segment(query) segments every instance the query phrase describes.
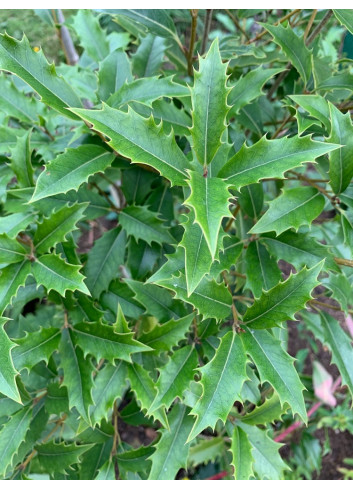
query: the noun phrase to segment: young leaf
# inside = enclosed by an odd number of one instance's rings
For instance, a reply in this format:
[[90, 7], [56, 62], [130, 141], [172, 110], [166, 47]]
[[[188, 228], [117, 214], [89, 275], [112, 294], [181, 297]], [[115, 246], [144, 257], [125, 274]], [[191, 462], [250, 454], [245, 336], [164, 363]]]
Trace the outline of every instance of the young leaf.
[[88, 177], [98, 172], [103, 172], [112, 162], [115, 159], [115, 155], [107, 151], [102, 147], [90, 144], [85, 144], [75, 148], [68, 148], [65, 153], [59, 155], [50, 163], [46, 167], [40, 174], [36, 184], [35, 190], [30, 202], [35, 202], [46, 197], [67, 192], [73, 189], [77, 190], [81, 184], [88, 181]]
[[232, 464], [234, 468], [234, 480], [248, 480], [254, 476], [253, 467], [254, 459], [252, 455], [253, 448], [248, 438], [248, 436], [239, 426], [234, 426], [232, 437], [231, 450], [233, 457]]
[[6, 34], [0, 34], [0, 69], [13, 73], [30, 85], [40, 96], [43, 102], [52, 107], [63, 115], [75, 119], [79, 118], [65, 109], [68, 107], [81, 107], [81, 101], [68, 83], [61, 77], [56, 74], [54, 64], [50, 65], [41, 51], [35, 53], [25, 35], [20, 42]]
[[50, 290], [55, 290], [64, 297], [66, 290], [78, 290], [89, 295], [89, 291], [83, 282], [84, 276], [79, 273], [81, 266], [69, 264], [58, 255], [53, 253], [44, 255], [36, 259], [36, 261], [32, 263], [32, 269], [33, 275], [38, 285], [44, 285], [49, 293]]
[[125, 82], [131, 82], [133, 79], [130, 60], [123, 49], [117, 49], [111, 53], [99, 64], [98, 79], [98, 95], [101, 101], [105, 101], [120, 88], [122, 87]]
[[230, 108], [227, 104], [227, 99], [230, 89], [226, 87], [227, 78], [226, 71], [228, 66], [222, 63], [217, 38], [212, 44], [205, 58], [199, 58], [199, 71], [194, 71], [194, 85], [191, 89], [192, 113], [192, 119], [193, 125], [190, 130], [193, 141], [193, 149], [200, 163], [205, 166], [210, 163], [221, 144], [221, 137], [226, 127], [226, 123], [225, 118]]
[[325, 197], [316, 189], [309, 186], [287, 189], [285, 188], [282, 194], [276, 199], [271, 202], [268, 210], [248, 233], [258, 234], [275, 231], [277, 236], [292, 227], [296, 232], [301, 225], [310, 225], [313, 220], [321, 213], [325, 205]]
[[22, 262], [25, 258], [26, 251], [20, 243], [14, 239], [9, 238], [6, 234], [0, 234], [0, 263], [6, 263], [10, 264], [13, 263]]
[[74, 17], [72, 24], [78, 36], [81, 45], [85, 50], [90, 58], [98, 62], [107, 57], [109, 53], [109, 43], [105, 33], [101, 27], [98, 19], [90, 9], [80, 9]]
[[282, 406], [286, 403], [290, 406], [294, 414], [297, 413], [306, 423], [307, 417], [304, 400], [302, 392], [304, 389], [294, 365], [294, 360], [282, 348], [281, 342], [267, 331], [248, 331], [240, 336], [245, 350], [251, 357], [257, 367], [260, 377], [262, 383], [269, 382], [273, 387], [279, 396]]
[[63, 442], [57, 443], [53, 440], [49, 441], [35, 446], [36, 455], [33, 469], [41, 473], [47, 473], [51, 474], [58, 473], [64, 473], [75, 464], [79, 463], [81, 455], [92, 447], [92, 444], [82, 445], [77, 445], [74, 443], [70, 444], [66, 444]]
[[229, 331], [222, 339], [214, 357], [209, 363], [199, 369], [202, 374], [202, 378], [200, 382], [203, 388], [203, 392], [201, 397], [190, 413], [197, 416], [195, 423], [189, 436], [188, 441], [192, 440], [195, 436], [208, 427], [214, 428], [218, 419], [220, 419], [225, 423], [230, 410], [236, 400], [241, 401], [240, 393], [243, 383], [247, 379], [246, 368], [247, 359], [244, 348], [239, 336], [234, 331]]
[[304, 268], [296, 274], [291, 274], [286, 281], [279, 283], [268, 291], [264, 291], [259, 299], [256, 299], [254, 303], [246, 312], [243, 318], [245, 327], [252, 329], [266, 329], [278, 326], [285, 320], [294, 319], [294, 314], [304, 307], [307, 301], [312, 299], [311, 292], [319, 283], [317, 278], [324, 263], [320, 262], [310, 269]]
[[187, 438], [192, 426], [192, 419], [189, 415], [189, 410], [186, 406], [179, 403], [175, 404], [169, 415], [170, 430], [163, 429], [161, 437], [156, 446], [156, 450], [149, 459], [152, 461], [152, 467], [148, 479], [151, 480], [174, 480], [177, 473], [181, 468], [186, 468], [188, 454], [189, 452], [189, 443], [187, 443]]
[[[173, 185], [186, 185], [185, 180], [188, 176], [186, 170], [189, 166], [188, 160], [176, 143], [172, 132], [168, 135], [163, 131], [162, 122], [158, 127], [152, 117], [145, 119], [129, 108], [128, 112], [124, 112], [111, 108], [104, 104], [102, 110], [96, 110], [72, 109], [72, 111], [86, 121], [92, 124], [94, 129], [103, 134], [109, 138], [108, 144], [123, 156], [130, 158], [133, 163], [142, 163], [154, 168], [163, 176], [171, 181]], [[163, 145], [159, 144], [162, 137], [163, 139]]]
[[29, 260], [24, 260], [24, 261], [17, 263], [12, 264], [2, 269], [2, 272], [0, 276], [0, 313], [2, 313], [11, 302], [12, 298], [16, 295], [18, 290], [20, 286], [24, 285], [29, 274], [31, 269]]
[[11, 356], [11, 350], [17, 345], [10, 340], [8, 336], [4, 330], [4, 325], [9, 319], [1, 317], [0, 320], [0, 356], [1, 360], [0, 367], [0, 392], [16, 402], [21, 403], [21, 399], [15, 379], [18, 372], [15, 370]]

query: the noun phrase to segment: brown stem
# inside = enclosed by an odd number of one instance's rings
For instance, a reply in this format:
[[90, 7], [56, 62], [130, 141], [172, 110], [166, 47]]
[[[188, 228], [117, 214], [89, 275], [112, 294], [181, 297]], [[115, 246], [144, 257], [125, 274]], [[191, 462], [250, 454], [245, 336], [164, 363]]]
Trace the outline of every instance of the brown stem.
[[116, 401], [114, 402], [113, 413], [113, 417], [112, 422], [114, 429], [113, 444], [111, 452], [111, 457], [113, 457], [114, 461], [115, 479], [119, 481], [119, 470], [118, 463], [116, 457], [117, 451], [117, 447], [119, 443], [120, 439], [118, 428], [118, 415], [119, 417], [118, 409]]
[[58, 25], [57, 30], [58, 36], [60, 40], [65, 56], [67, 64], [72, 65], [76, 65], [79, 59], [79, 56], [76, 50], [70, 34], [68, 28], [64, 25], [65, 19], [63, 13], [61, 9], [57, 9], [57, 13], [54, 9], [51, 9], [54, 20], [57, 25]]
[[192, 9], [190, 10], [192, 18], [191, 27], [191, 32], [190, 43], [187, 57], [188, 67], [188, 72], [189, 76], [192, 76], [193, 72], [193, 58], [194, 46], [196, 38], [197, 18], [198, 13], [198, 9]]
[[333, 10], [329, 9], [321, 21], [317, 26], [310, 36], [308, 37], [306, 41], [306, 45], [309, 46], [314, 40], [325, 26], [333, 14]]
[[211, 28], [212, 18], [213, 9], [207, 9], [206, 12], [205, 24], [200, 53], [201, 55], [205, 52], [208, 40], [209, 34]]
[[318, 11], [317, 9], [314, 9], [312, 13], [308, 23], [305, 30], [303, 37], [304, 41], [305, 41], [309, 33], [315, 19], [316, 15]]
[[238, 30], [244, 35], [249, 42], [250, 38], [248, 34], [245, 29], [242, 28], [238, 20], [235, 15], [233, 15], [231, 11], [228, 9], [226, 9], [227, 14], [230, 16]]
[[[288, 14], [287, 14], [274, 24], [275, 26], [280, 24], [284, 22], [291, 17], [299, 12], [300, 12], [301, 9], [296, 9], [294, 10]], [[249, 44], [255, 42], [263, 37], [268, 32], [267, 30], [263, 30], [262, 32], [257, 35], [253, 38], [249, 40], [246, 44]]]
[[234, 208], [232, 212], [233, 216], [228, 221], [225, 227], [225, 232], [228, 232], [239, 211], [240, 211], [240, 206], [238, 203], [235, 208]]
[[353, 269], [353, 260], [345, 259], [344, 258], [334, 257], [335, 262], [340, 265], [345, 266], [352, 267]]
[[336, 206], [331, 195], [322, 187], [317, 184], [312, 180], [309, 178], [301, 174], [296, 172], [297, 171], [290, 170], [290, 173], [294, 174], [299, 180], [304, 181], [310, 185], [315, 188], [329, 199], [331, 203], [335, 206]]

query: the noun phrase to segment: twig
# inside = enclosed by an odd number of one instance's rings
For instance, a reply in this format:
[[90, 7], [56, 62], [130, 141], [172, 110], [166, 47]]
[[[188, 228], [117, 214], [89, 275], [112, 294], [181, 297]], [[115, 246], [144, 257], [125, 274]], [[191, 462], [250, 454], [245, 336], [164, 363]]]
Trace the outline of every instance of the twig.
[[205, 52], [208, 40], [210, 30], [212, 21], [212, 17], [213, 9], [207, 9], [206, 11], [206, 15], [204, 29], [201, 48], [200, 53], [201, 55]]
[[353, 268], [353, 260], [346, 259], [342, 258], [334, 257], [335, 262], [340, 265], [351, 267]]
[[225, 232], [228, 232], [239, 211], [240, 211], [240, 206], [238, 203], [235, 208], [234, 208], [232, 212], [233, 216], [234, 217], [229, 218], [229, 219], [225, 227]]
[[117, 450], [117, 446], [119, 442], [120, 438], [118, 428], [118, 417], [119, 415], [116, 401], [114, 402], [113, 413], [113, 417], [112, 421], [114, 429], [113, 444], [111, 452], [111, 456], [113, 457], [114, 461], [115, 479], [118, 480], [119, 478], [119, 470], [118, 463], [116, 458]]
[[72, 65], [76, 65], [79, 59], [79, 56], [76, 50], [70, 34], [68, 28], [64, 25], [65, 19], [63, 13], [61, 9], [57, 9], [57, 17], [56, 14], [55, 9], [51, 9], [52, 14], [54, 20], [57, 25], [57, 32], [65, 54], [67, 64]]
[[318, 11], [317, 9], [314, 9], [312, 13], [306, 28], [303, 37], [304, 41], [305, 41], [309, 33], [314, 21]]
[[188, 72], [189, 76], [192, 76], [193, 72], [192, 70], [193, 66], [193, 57], [194, 47], [196, 36], [197, 21], [198, 9], [191, 9], [190, 11], [192, 16], [191, 31], [190, 43], [187, 57], [188, 67]]
[[321, 31], [325, 26], [333, 14], [333, 12], [330, 8], [328, 11], [312, 33], [307, 39], [306, 41], [306, 45], [309, 46], [314, 40]]
[[245, 29], [242, 28], [237, 18], [232, 13], [229, 9], [226, 9], [227, 14], [230, 16], [238, 30], [245, 36], [248, 41], [250, 40], [250, 38], [248, 34]]
[[[296, 9], [294, 10], [288, 14], [287, 14], [274, 24], [274, 26], [276, 26], [284, 22], [291, 17], [297, 13], [300, 12], [301, 9]], [[260, 39], [268, 32], [267, 30], [263, 30], [262, 32], [257, 35], [253, 38], [249, 40], [246, 44], [249, 44], [255, 42]]]

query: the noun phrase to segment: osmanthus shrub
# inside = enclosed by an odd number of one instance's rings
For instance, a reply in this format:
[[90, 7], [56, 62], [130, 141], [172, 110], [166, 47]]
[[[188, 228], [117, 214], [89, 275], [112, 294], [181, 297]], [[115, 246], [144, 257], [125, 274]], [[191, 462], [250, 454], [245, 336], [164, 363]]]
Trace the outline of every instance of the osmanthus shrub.
[[0, 477], [11, 479], [172, 479], [191, 475], [209, 460], [234, 479], [280, 479], [287, 468], [278, 451], [281, 445], [273, 440], [275, 431], [293, 418], [308, 423], [307, 410], [313, 399], [311, 383], [300, 376], [287, 350], [287, 320], [298, 319], [331, 353], [349, 397], [353, 392], [353, 354], [350, 337], [331, 313], [341, 309], [347, 316], [352, 303], [353, 197], [353, 131], [351, 118], [353, 77], [344, 42], [353, 30], [352, 10], [285, 11], [280, 23], [275, 11], [211, 11], [120, 10], [95, 12], [81, 9], [68, 23], [81, 55], [77, 64], [52, 65], [26, 41], [0, 35], [0, 150], [1, 154], [0, 281]]

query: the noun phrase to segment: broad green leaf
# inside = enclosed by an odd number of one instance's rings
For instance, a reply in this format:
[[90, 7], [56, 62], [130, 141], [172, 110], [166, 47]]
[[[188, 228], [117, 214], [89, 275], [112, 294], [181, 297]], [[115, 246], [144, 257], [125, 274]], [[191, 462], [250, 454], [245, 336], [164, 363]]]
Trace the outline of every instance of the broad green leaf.
[[240, 192], [238, 198], [238, 203], [243, 211], [248, 215], [253, 218], [257, 220], [260, 218], [260, 214], [262, 210], [263, 206], [264, 199], [264, 195], [262, 183], [256, 183], [243, 187]]
[[38, 285], [43, 285], [48, 291], [53, 290], [57, 291], [60, 295], [64, 296], [67, 290], [78, 290], [89, 295], [89, 291], [83, 282], [84, 276], [79, 273], [81, 266], [69, 264], [58, 255], [53, 253], [44, 255], [36, 259], [32, 264], [32, 273]]
[[28, 276], [30, 272], [30, 263], [28, 260], [24, 260], [24, 261], [17, 263], [12, 264], [1, 270], [0, 281], [0, 313], [2, 313], [11, 302], [13, 297], [16, 296], [18, 290], [20, 286], [24, 285]]
[[221, 144], [221, 137], [226, 127], [226, 116], [230, 108], [227, 104], [227, 99], [230, 89], [226, 87], [227, 77], [226, 72], [227, 68], [227, 64], [223, 64], [219, 51], [217, 38], [212, 44], [205, 58], [199, 58], [199, 71], [194, 71], [194, 84], [191, 89], [192, 113], [192, 120], [193, 124], [190, 130], [193, 142], [193, 149], [200, 163], [205, 166], [210, 163]]
[[168, 409], [176, 397], [181, 397], [181, 393], [188, 388], [189, 384], [194, 378], [194, 371], [198, 364], [198, 359], [196, 351], [192, 346], [188, 345], [176, 351], [170, 358], [167, 364], [160, 369], [160, 375], [156, 384], [157, 394], [149, 410], [150, 413], [162, 406]]
[[53, 212], [50, 216], [44, 218], [42, 222], [38, 223], [37, 229], [35, 233], [33, 242], [36, 250], [39, 253], [43, 253], [47, 252], [57, 244], [66, 240], [65, 238], [68, 233], [78, 229], [76, 225], [78, 221], [82, 220], [87, 204], [83, 203], [79, 204], [78, 203], [71, 206], [65, 206], [58, 210]]
[[213, 259], [218, 251], [217, 248], [218, 238], [223, 217], [232, 217], [229, 208], [229, 200], [231, 196], [228, 189], [230, 185], [226, 183], [221, 179], [216, 177], [206, 177], [194, 171], [189, 171], [190, 178], [187, 182], [191, 189], [191, 193], [185, 203], [193, 209], [195, 213], [195, 221], [200, 225]]
[[231, 450], [233, 458], [232, 459], [232, 464], [234, 468], [234, 480], [248, 480], [254, 476], [253, 467], [254, 459], [252, 455], [253, 448], [248, 438], [248, 436], [239, 426], [234, 426], [233, 434], [232, 435]]
[[151, 468], [151, 462], [148, 457], [155, 451], [154, 445], [153, 444], [145, 446], [143, 445], [138, 448], [134, 450], [122, 451], [117, 453], [116, 458], [119, 467], [125, 471], [137, 472], [141, 473], [142, 472], [146, 473]]
[[[104, 104], [102, 110], [94, 110], [72, 109], [74, 113], [81, 117], [84, 120], [92, 124], [94, 129], [103, 134], [109, 138], [108, 144], [122, 155], [130, 159], [134, 163], [142, 163], [154, 168], [163, 176], [171, 181], [173, 185], [177, 185], [186, 186], [185, 180], [187, 177], [186, 169], [189, 168], [189, 163], [186, 157], [176, 143], [172, 132], [168, 135], [165, 133], [161, 124], [157, 126], [152, 117], [145, 119], [129, 108], [128, 112], [124, 112], [111, 108]], [[159, 144], [162, 137], [163, 139], [163, 144]]]
[[123, 49], [117, 49], [111, 53], [99, 64], [98, 79], [98, 95], [101, 100], [105, 101], [113, 94], [124, 85], [125, 82], [131, 82], [133, 79], [130, 60]]
[[199, 369], [202, 374], [202, 378], [200, 382], [203, 388], [203, 392], [201, 397], [190, 413], [197, 416], [197, 418], [188, 439], [189, 441], [206, 428], [210, 427], [214, 429], [216, 422], [220, 419], [225, 423], [232, 406], [236, 400], [241, 401], [240, 393], [243, 383], [247, 379], [246, 368], [247, 359], [244, 348], [239, 336], [233, 331], [229, 331], [222, 339], [214, 357], [209, 363]]
[[[10, 351], [16, 346], [16, 343], [12, 342], [4, 330], [4, 324], [9, 320], [6, 318], [0, 317], [0, 360], [1, 358], [0, 367], [0, 392], [16, 402], [21, 403], [21, 399], [15, 379], [18, 372], [14, 367], [12, 359], [13, 352]], [[2, 466], [0, 463], [0, 467]]]
[[336, 89], [339, 90], [351, 90], [353, 81], [353, 73], [345, 72], [340, 74], [332, 76], [318, 83], [317, 90], [331, 91]]
[[322, 280], [322, 284], [326, 286], [332, 293], [332, 297], [337, 300], [341, 307], [344, 312], [348, 315], [349, 313], [349, 304], [351, 304], [353, 299], [352, 288], [350, 282], [346, 276], [340, 273], [341, 274], [331, 274], [326, 278]]
[[90, 417], [93, 426], [100, 423], [102, 419], [107, 419], [110, 408], [111, 410], [116, 399], [122, 398], [127, 387], [126, 376], [127, 376], [126, 365], [123, 361], [119, 361], [116, 365], [107, 364], [100, 370], [98, 372], [94, 380], [94, 386], [92, 392], [93, 401], [94, 405], [90, 408]]
[[132, 57], [133, 71], [139, 78], [152, 76], [157, 74], [162, 64], [164, 56], [168, 43], [165, 38], [148, 34], [140, 40], [141, 42], [135, 53]]
[[69, 413], [68, 396], [67, 389], [63, 386], [56, 382], [52, 382], [47, 385], [47, 393], [45, 401], [45, 408], [48, 414]]
[[232, 302], [232, 298], [228, 290], [224, 284], [220, 284], [213, 280], [203, 279], [193, 293], [189, 297], [187, 294], [187, 288], [185, 275], [181, 274], [180, 276], [162, 280], [159, 281], [159, 285], [167, 288], [175, 292], [175, 296], [176, 298], [186, 302], [192, 304], [205, 319], [209, 317], [215, 318], [220, 320], [224, 319], [230, 315]]
[[[119, 17], [126, 17], [139, 24], [142, 24], [147, 31], [159, 36], [169, 38], [169, 37], [174, 38], [177, 36], [174, 22], [168, 14], [168, 11], [163, 9], [120, 9], [111, 11], [111, 13], [115, 14]], [[109, 10], [104, 10], [109, 13]]]
[[145, 117], [153, 116], [154, 120], [159, 124], [162, 120], [164, 129], [168, 133], [173, 129], [174, 133], [179, 136], [183, 136], [184, 135], [189, 136], [190, 133], [189, 128], [191, 125], [191, 119], [188, 113], [182, 108], [179, 109], [174, 103], [163, 99], [159, 99], [152, 103], [152, 109], [147, 106], [140, 104], [133, 104], [136, 111]]
[[265, 382], [269, 382], [278, 394], [282, 405], [286, 403], [290, 406], [294, 414], [298, 414], [305, 423], [307, 418], [303, 394], [304, 387], [301, 382], [294, 366], [294, 360], [282, 348], [281, 342], [267, 331], [249, 331], [240, 335], [242, 341], [246, 352], [252, 359], [257, 367], [262, 384]]
[[[160, 280], [167, 279], [174, 275], [178, 275], [181, 270], [185, 267], [185, 254], [184, 250], [182, 246], [184, 239], [176, 249], [175, 253], [171, 254], [166, 254], [167, 261], [145, 282], [148, 283], [158, 283]], [[183, 223], [184, 227], [187, 227], [187, 224]], [[202, 234], [201, 229], [200, 232]]]
[[94, 323], [82, 322], [73, 326], [72, 336], [74, 343], [80, 347], [85, 355], [90, 354], [94, 356], [98, 362], [102, 359], [106, 359], [113, 364], [117, 358], [131, 363], [131, 354], [139, 352], [150, 351], [150, 348], [137, 341], [133, 338], [134, 332], [124, 333], [116, 333], [112, 326], [99, 323]]
[[262, 86], [271, 78], [283, 70], [282, 68], [276, 69], [264, 69], [261, 65], [259, 68], [250, 71], [239, 79], [232, 88], [228, 97], [228, 102], [231, 107], [229, 116], [233, 116], [238, 113], [240, 109], [248, 104], [254, 99], [263, 95]]
[[249, 184], [256, 183], [265, 178], [283, 178], [285, 171], [301, 166], [305, 162], [315, 162], [315, 159], [322, 155], [338, 148], [340, 146], [312, 140], [309, 135], [302, 137], [294, 136], [291, 138], [284, 138], [272, 140], [268, 140], [264, 137], [252, 146], [248, 147], [245, 145], [228, 161], [217, 176], [224, 179], [237, 189]]
[[0, 69], [11, 72], [22, 79], [32, 87], [39, 95], [42, 101], [56, 110], [66, 117], [77, 119], [75, 115], [66, 110], [67, 107], [81, 107], [80, 100], [71, 87], [63, 78], [57, 75], [53, 64], [50, 65], [47, 61], [41, 50], [37, 53], [31, 47], [28, 40], [24, 35], [21, 42], [6, 34], [0, 34]]
[[174, 239], [170, 234], [167, 227], [163, 225], [163, 220], [158, 217], [158, 213], [151, 211], [148, 207], [131, 205], [131, 206], [126, 207], [119, 213], [119, 222], [128, 236], [133, 236], [138, 241], [141, 239], [146, 241], [150, 246], [152, 242], [161, 243], [173, 243]]
[[61, 363], [64, 373], [63, 385], [67, 387], [69, 400], [69, 409], [75, 407], [86, 422], [89, 423], [89, 407], [93, 404], [92, 393], [93, 382], [92, 377], [93, 368], [89, 359], [85, 359], [82, 350], [75, 346], [72, 336], [72, 332], [66, 328], [62, 331], [62, 336], [59, 348]]
[[264, 425], [282, 419], [283, 414], [288, 410], [287, 406], [282, 406], [278, 396], [275, 392], [270, 398], [265, 400], [263, 404], [259, 406], [256, 406], [254, 410], [248, 413], [241, 417], [241, 421], [251, 425]]
[[95, 480], [115, 480], [115, 471], [114, 462], [112, 459], [108, 459], [99, 470]]
[[88, 177], [98, 172], [102, 172], [111, 164], [115, 157], [115, 155], [107, 151], [102, 147], [90, 144], [84, 144], [76, 148], [68, 148], [64, 153], [59, 155], [50, 163], [46, 167], [40, 174], [36, 184], [35, 190], [30, 202], [35, 202], [46, 197], [63, 193], [67, 193], [68, 191], [73, 189], [77, 190], [81, 184], [88, 181]]
[[15, 85], [12, 80], [3, 73], [0, 73], [0, 104], [1, 110], [5, 112], [8, 115], [26, 123], [35, 124], [43, 106], [40, 103], [35, 97], [29, 97], [18, 89]]
[[351, 34], [353, 34], [353, 11], [350, 9], [333, 9], [333, 12], [335, 16], [342, 25], [346, 27]]
[[114, 280], [110, 285], [108, 291], [103, 293], [100, 299], [101, 304], [105, 309], [109, 309], [115, 316], [119, 305], [120, 305], [122, 309], [125, 316], [136, 319], [144, 313], [144, 309], [134, 298], [134, 292], [129, 288], [127, 284], [123, 283], [118, 280]]
[[17, 181], [20, 187], [30, 187], [34, 186], [33, 175], [33, 170], [31, 162], [31, 156], [30, 141], [31, 131], [28, 131], [25, 135], [21, 137], [17, 137], [17, 143], [11, 151], [11, 168], [14, 172], [16, 176]]
[[310, 225], [313, 220], [323, 211], [325, 204], [325, 198], [315, 187], [305, 186], [287, 189], [288, 188], [284, 188], [283, 193], [277, 198], [270, 202], [269, 209], [251, 229], [248, 233], [257, 234], [275, 231], [278, 236], [288, 229], [293, 228], [296, 232], [303, 225]]
[[130, 82], [125, 82], [123, 86], [117, 91], [111, 95], [107, 102], [112, 107], [121, 108], [132, 102], [137, 102], [152, 107], [152, 102], [163, 97], [171, 98], [176, 97], [185, 97], [189, 96], [189, 88], [173, 81], [173, 76], [160, 78], [156, 76], [152, 77], [141, 78]]
[[5, 476], [6, 472], [18, 450], [25, 437], [30, 425], [32, 414], [32, 406], [26, 406], [16, 413], [10, 419], [2, 428], [0, 432], [0, 476]]
[[246, 251], [245, 257], [246, 283], [246, 287], [249, 288], [255, 297], [260, 297], [263, 290], [268, 290], [278, 284], [281, 279], [281, 273], [277, 265], [277, 261], [270, 256], [265, 246], [258, 240], [257, 240], [250, 243]]
[[314, 95], [291, 95], [290, 98], [312, 116], [318, 119], [323, 124], [327, 131], [330, 131], [331, 127], [329, 106], [326, 100], [321, 96], [316, 94]]
[[79, 463], [81, 456], [93, 446], [91, 445], [76, 445], [75, 443], [65, 444], [65, 442], [55, 443], [55, 440], [51, 440], [47, 442], [39, 444], [35, 446], [36, 454], [33, 470], [34, 470], [38, 473], [47, 473], [51, 474], [55, 473], [64, 473], [75, 464]]
[[117, 227], [106, 232], [95, 242], [93, 247], [88, 254], [88, 258], [84, 269], [84, 273], [86, 277], [86, 284], [91, 293], [94, 298], [98, 298], [102, 292], [108, 289], [111, 281], [119, 275], [119, 266], [124, 264], [126, 241], [126, 233]]
[[311, 292], [319, 283], [317, 278], [324, 263], [320, 262], [309, 270], [305, 267], [299, 272], [295, 274], [291, 274], [286, 281], [279, 283], [268, 291], [263, 291], [262, 295], [254, 303], [246, 312], [243, 318], [245, 327], [252, 329], [265, 329], [280, 326], [283, 321], [295, 319], [294, 314], [304, 307], [307, 301], [312, 299]]
[[22, 213], [11, 214], [4, 217], [0, 217], [0, 233], [5, 233], [11, 238], [15, 238], [19, 232], [24, 231], [28, 226], [28, 225], [32, 223], [34, 218], [34, 214]]
[[154, 243], [150, 246], [145, 242], [138, 242], [132, 237], [130, 237], [128, 248], [128, 252], [127, 265], [130, 271], [133, 278], [138, 280], [145, 279], [147, 274], [152, 271], [155, 267], [156, 261], [160, 258], [161, 252], [161, 247]]
[[60, 340], [60, 330], [57, 328], [44, 328], [32, 333], [27, 333], [24, 337], [15, 339], [18, 346], [13, 350], [12, 355], [13, 361], [16, 368], [19, 371], [25, 368], [29, 371], [31, 370], [33, 366], [44, 360], [48, 363], [50, 357], [58, 348]]
[[312, 65], [311, 58], [312, 60], [312, 53], [306, 46], [303, 38], [297, 36], [291, 26], [284, 27], [280, 24], [276, 26], [267, 24], [262, 24], [273, 37], [275, 43], [279, 45], [289, 60], [299, 73], [305, 85], [308, 83], [311, 73]]
[[182, 467], [186, 469], [187, 463], [187, 459], [189, 451], [189, 443], [187, 443], [188, 435], [192, 426], [192, 419], [189, 415], [189, 409], [184, 405], [179, 403], [174, 405], [168, 416], [169, 419], [170, 429], [163, 429], [161, 437], [156, 446], [156, 450], [149, 459], [152, 461], [151, 471], [148, 478], [150, 480], [174, 480], [177, 473]]
[[94, 444], [91, 448], [82, 455], [81, 460], [79, 474], [79, 480], [94, 480], [98, 474], [98, 471], [101, 466], [103, 466], [104, 462], [110, 459], [113, 441], [112, 436], [104, 443], [98, 443]]
[[218, 261], [213, 262], [210, 272], [210, 277], [216, 279], [221, 272], [225, 270], [229, 271], [231, 267], [235, 264], [242, 251], [243, 247], [243, 243], [239, 241], [237, 237], [233, 235], [226, 235], [223, 241], [223, 251], [220, 251]]
[[90, 58], [96, 61], [101, 61], [109, 55], [109, 43], [105, 31], [100, 26], [99, 20], [90, 9], [79, 9], [77, 13], [73, 18], [72, 24], [78, 36], [80, 44], [85, 50]]
[[326, 139], [326, 142], [340, 144], [340, 148], [329, 156], [329, 170], [330, 184], [333, 191], [338, 195], [346, 189], [350, 183], [353, 176], [353, 159], [352, 155], [353, 147], [353, 127], [349, 111], [345, 114], [342, 114], [334, 105], [330, 103], [331, 130], [330, 137]]
[[220, 458], [223, 454], [225, 447], [225, 442], [223, 437], [212, 437], [209, 439], [201, 439], [197, 444], [190, 447], [188, 459], [188, 464], [196, 467], [201, 464], [206, 464], [209, 462], [215, 462], [217, 458]]
[[6, 234], [0, 234], [0, 263], [8, 263], [8, 264], [20, 262], [25, 259], [26, 250], [19, 242], [14, 239], [9, 238]]
[[173, 346], [177, 346], [180, 341], [184, 339], [190, 328], [194, 315], [190, 313], [190, 315], [177, 319], [172, 319], [161, 325], [157, 325], [150, 331], [141, 335], [139, 339], [142, 343], [152, 348], [157, 352], [162, 351], [172, 351]]

